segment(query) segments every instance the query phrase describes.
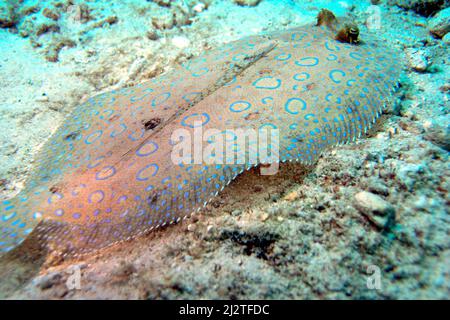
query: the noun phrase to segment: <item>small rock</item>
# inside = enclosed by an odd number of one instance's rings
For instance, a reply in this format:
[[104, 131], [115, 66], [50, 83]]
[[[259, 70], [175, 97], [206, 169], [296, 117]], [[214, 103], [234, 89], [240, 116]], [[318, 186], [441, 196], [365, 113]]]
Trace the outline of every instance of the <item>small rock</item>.
[[165, 13], [152, 18], [152, 23], [153, 27], [159, 30], [165, 30], [173, 28], [174, 24], [174, 19], [173, 15], [169, 12]]
[[354, 197], [354, 203], [356, 208], [363, 214], [372, 222], [377, 226], [381, 228], [386, 227], [389, 221], [393, 219], [395, 213], [395, 209], [391, 204], [380, 197], [372, 193], [365, 191], [357, 193]]
[[125, 280], [131, 277], [132, 275], [137, 273], [137, 271], [136, 267], [132, 263], [125, 261], [121, 261], [117, 267], [117, 268], [113, 270], [112, 275], [112, 276], [116, 281], [120, 281]]
[[263, 186], [259, 185], [254, 185], [253, 187], [253, 191], [256, 192], [260, 192], [264, 190]]
[[439, 38], [443, 38], [446, 34], [450, 32], [450, 7], [439, 12], [432, 18], [430, 20], [428, 24], [428, 28], [432, 34]]
[[49, 273], [36, 278], [33, 281], [35, 286], [39, 287], [42, 290], [48, 289], [55, 285], [56, 284], [61, 280], [62, 276], [60, 272], [54, 271], [56, 272], [51, 272]]
[[187, 230], [190, 232], [195, 232], [196, 228], [196, 225], [194, 224], [190, 224], [187, 226]]
[[208, 225], [206, 231], [209, 235], [210, 234], [214, 232], [214, 230], [215, 230], [213, 225]]
[[425, 131], [425, 139], [430, 141], [449, 152], [450, 150], [450, 115], [442, 116], [436, 119], [428, 120], [423, 124]]
[[90, 8], [85, 4], [81, 4], [79, 5], [70, 5], [67, 9], [67, 19], [74, 22], [85, 23], [93, 19]]
[[266, 221], [269, 217], [269, 214], [267, 213], [263, 213], [260, 217], [260, 218], [262, 222]]
[[234, 4], [235, 3], [241, 6], [254, 6], [258, 5], [261, 1], [262, 0], [234, 0]]
[[374, 178], [370, 178], [372, 179], [369, 179], [368, 186], [369, 191], [374, 192], [372, 193], [383, 195], [385, 196], [389, 195], [389, 189], [382, 181], [382, 180]]
[[231, 216], [236, 216], [234, 217], [241, 215], [242, 213], [242, 211], [240, 210], [233, 210], [231, 214], [233, 215]]
[[181, 36], [174, 36], [176, 37], [172, 38], [172, 44], [176, 47], [180, 49], [182, 49], [188, 47], [190, 44], [190, 42], [188, 38]]
[[414, 71], [421, 72], [425, 72], [431, 65], [429, 58], [427, 55], [423, 50], [419, 49], [411, 48], [406, 49], [406, 53], [408, 60], [409, 65]]
[[412, 191], [415, 187], [418, 182], [422, 179], [422, 176], [427, 172], [427, 168], [424, 164], [406, 163], [402, 163], [397, 170], [396, 174], [397, 180], [409, 190]]
[[155, 41], [159, 39], [159, 36], [157, 32], [155, 31], [157, 30], [152, 29], [147, 31], [146, 35], [149, 40]]
[[43, 15], [46, 17], [55, 21], [59, 20], [60, 16], [60, 14], [54, 10], [47, 8], [46, 7], [43, 11]]
[[154, 0], [152, 1], [160, 6], [165, 7], [170, 7], [171, 4], [169, 3], [172, 1], [168, 0]]
[[36, 100], [36, 102], [47, 102], [49, 101], [49, 97], [47, 96], [40, 96], [42, 97], [38, 97]]
[[450, 45], [450, 32], [446, 34], [442, 39], [442, 41], [445, 43], [443, 44]]
[[16, 15], [14, 11], [14, 8], [12, 4], [5, 1], [0, 3], [0, 28], [8, 28], [13, 27], [16, 23]]
[[289, 193], [284, 197], [285, 202], [286, 201], [287, 201], [291, 202], [299, 198], [299, 195], [297, 191], [293, 191]]

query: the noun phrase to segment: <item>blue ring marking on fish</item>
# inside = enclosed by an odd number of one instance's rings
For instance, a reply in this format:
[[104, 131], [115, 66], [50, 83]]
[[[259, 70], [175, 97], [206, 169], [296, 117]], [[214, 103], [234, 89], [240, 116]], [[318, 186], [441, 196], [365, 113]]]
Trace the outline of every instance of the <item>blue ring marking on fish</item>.
[[224, 87], [230, 86], [236, 82], [237, 78], [235, 75], [230, 81], [224, 84]]
[[303, 58], [298, 61], [295, 61], [295, 63], [297, 66], [304, 67], [310, 67], [317, 66], [319, 63], [319, 59], [316, 57], [305, 57], [307, 58]]
[[[146, 143], [139, 147], [140, 148], [136, 151], [136, 155], [140, 157], [145, 157], [150, 155], [156, 152], [159, 148], [158, 144], [152, 141], [147, 141]], [[153, 149], [152, 149], [149, 151], [142, 153], [144, 152], [141, 152], [143, 148], [149, 145], [153, 145]]]
[[155, 91], [151, 88], [148, 88], [142, 91], [145, 92], [145, 93], [140, 96], [133, 96], [129, 98], [130, 102], [135, 102], [143, 100], [143, 99]]
[[290, 54], [283, 53], [278, 55], [275, 58], [276, 60], [281, 61], [286, 61], [288, 60], [293, 56]]
[[94, 162], [94, 164], [90, 163], [86, 166], [90, 169], [97, 167], [105, 157], [103, 156], [99, 156], [101, 157], [97, 157], [94, 161], [97, 161], [97, 163]]
[[[98, 140], [101, 136], [102, 136], [103, 132], [102, 130], [97, 130], [90, 134], [86, 137], [85, 142], [87, 144], [91, 144]], [[91, 138], [94, 136], [93, 141]]]
[[278, 89], [281, 85], [281, 80], [279, 79], [275, 79], [277, 84], [273, 86], [260, 86], [259, 87], [258, 82], [262, 81], [266, 79], [274, 79], [274, 77], [270, 76], [265, 76], [263, 77], [262, 77], [253, 82], [253, 84], [252, 85], [258, 89], [266, 89], [273, 90]]
[[[311, 77], [309, 73], [303, 72], [299, 73], [298, 73], [293, 76], [294, 80], [299, 81], [305, 81], [309, 79]], [[299, 77], [302, 76], [302, 78]]]
[[352, 58], [356, 60], [360, 60], [364, 57], [362, 55], [356, 52], [352, 52], [348, 55]]
[[125, 195], [123, 195], [118, 198], [117, 203], [119, 204], [126, 201], [128, 197]]
[[[181, 124], [188, 127], [193, 128], [201, 127], [205, 125], [210, 121], [210, 116], [206, 113], [197, 114], [199, 113], [194, 113], [192, 114], [187, 116], [182, 119]], [[186, 122], [189, 118], [198, 117], [198, 116], [202, 116], [206, 118], [200, 125], [195, 125], [197, 124], [191, 125], [193, 124], [187, 124]]]
[[194, 77], [200, 77], [204, 75], [209, 72], [209, 69], [206, 67], [204, 67], [193, 73], [190, 74]]
[[306, 110], [307, 106], [307, 105], [306, 101], [300, 98], [289, 98], [285, 104], [285, 109], [288, 113], [293, 114], [295, 115], [299, 113], [299, 111], [294, 111], [290, 109], [291, 107], [291, 103], [296, 102], [300, 102], [302, 105], [300, 109], [302, 110]]
[[338, 60], [338, 56], [334, 54], [330, 54], [327, 58], [328, 61], [334, 61]]
[[332, 48], [332, 45], [331, 47], [329, 41], [326, 41], [325, 44], [326, 49], [333, 52], [338, 51], [340, 51], [340, 47], [336, 44], [334, 44]]
[[101, 169], [101, 170], [97, 172], [95, 176], [96, 180], [106, 180], [110, 178], [115, 175], [116, 171], [115, 167], [111, 166], [106, 166]]
[[145, 130], [146, 129], [141, 129], [141, 133], [139, 137], [135, 138], [134, 135], [137, 132], [135, 131], [130, 134], [129, 134], [128, 138], [133, 141], [136, 141], [140, 139], [144, 136]]
[[55, 215], [59, 217], [63, 216], [64, 212], [64, 210], [60, 208], [58, 210], [57, 208], [54, 212], [54, 216]]
[[75, 219], [80, 219], [81, 217], [81, 213], [77, 213], [79, 212], [75, 213], [71, 216]]
[[303, 32], [302, 34], [298, 33], [293, 33], [291, 36], [291, 40], [294, 41], [300, 41], [304, 39], [308, 34], [309, 33]]
[[273, 129], [278, 129], [276, 125], [272, 123], [264, 123], [266, 124], [262, 124], [258, 129], [258, 131], [260, 131], [264, 129], [266, 128], [264, 127], [271, 127]]
[[16, 214], [18, 213], [14, 212], [8, 215], [3, 215], [2, 217], [2, 221], [6, 222], [12, 219], [18, 215]]
[[115, 129], [111, 132], [110, 137], [114, 138], [119, 135], [126, 131], [127, 127], [123, 122], [122, 124], [121, 122], [120, 127], [124, 128], [119, 132], [115, 132], [117, 131]]
[[316, 117], [315, 114], [309, 113], [311, 114], [306, 114], [304, 117], [305, 120], [309, 120], [311, 118]]
[[[170, 92], [165, 92], [167, 93], [163, 93], [153, 98], [151, 105], [154, 107], [158, 105], [160, 105], [165, 102], [170, 98], [171, 94]], [[158, 100], [159, 96], [160, 97], [163, 96], [163, 97], [164, 98], [159, 101]]]
[[356, 80], [352, 79], [348, 81], [347, 82], [348, 87], [349, 86], [353, 86], [354, 83], [356, 83]]
[[299, 49], [304, 49], [310, 47], [311, 47], [312, 43], [311, 45], [311, 42], [306, 42], [308, 43], [298, 44], [293, 45], [294, 48]]
[[[64, 196], [60, 193], [57, 193], [57, 192], [53, 194], [47, 199], [48, 204], [51, 204], [56, 200], [56, 201], [62, 199], [63, 197]], [[56, 197], [56, 199], [55, 199], [52, 198]]]
[[335, 83], [341, 83], [342, 81], [342, 79], [337, 79], [335, 75], [338, 74], [339, 74], [343, 77], [347, 76], [346, 75], [346, 73], [344, 71], [337, 69], [330, 71], [329, 76], [331, 80]]
[[[251, 108], [251, 103], [250, 103], [246, 101], [240, 100], [233, 102], [230, 106], [230, 111], [237, 113], [245, 111]], [[243, 106], [244, 107], [239, 107], [239, 106]]]
[[268, 102], [267, 103], [268, 99], [271, 103], [272, 102], [274, 101], [273, 97], [269, 97], [271, 96], [267, 97], [264, 97], [261, 101], [262, 103], [266, 105]]
[[93, 199], [92, 199], [94, 195], [98, 194], [100, 195], [100, 199], [95, 201], [95, 203], [98, 203], [102, 202], [105, 197], [105, 195], [104, 191], [100, 190], [97, 190], [93, 192], [88, 196], [88, 201], [89, 203], [93, 203]]
[[149, 164], [139, 170], [136, 175], [136, 179], [139, 181], [146, 181], [150, 178], [148, 177], [142, 177], [142, 173], [146, 170], [150, 168], [154, 168], [154, 172], [150, 175], [154, 176], [156, 175], [159, 169], [159, 166], [156, 164]]

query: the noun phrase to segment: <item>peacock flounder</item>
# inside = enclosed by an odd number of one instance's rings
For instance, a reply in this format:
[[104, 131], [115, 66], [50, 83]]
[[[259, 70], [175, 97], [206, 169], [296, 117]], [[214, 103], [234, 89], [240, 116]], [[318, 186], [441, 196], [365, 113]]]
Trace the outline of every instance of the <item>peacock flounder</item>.
[[[324, 10], [319, 14], [318, 24], [275, 33], [249, 37], [226, 45], [195, 59], [163, 75], [134, 87], [109, 92], [89, 99], [78, 107], [43, 147], [27, 186], [14, 198], [3, 202], [0, 208], [0, 250], [6, 252], [17, 246], [30, 234], [56, 252], [67, 257], [80, 255], [135, 236], [167, 224], [174, 223], [200, 209], [241, 172], [259, 163], [223, 163], [203, 160], [198, 163], [173, 162], [173, 153], [177, 145], [172, 136], [178, 129], [192, 135], [199, 129], [225, 134], [224, 140], [234, 140], [226, 135], [228, 130], [238, 128], [250, 129], [275, 128], [279, 134], [278, 159], [260, 162], [296, 161], [307, 164], [313, 163], [325, 148], [354, 140], [370, 128], [389, 101], [397, 85], [401, 68], [396, 60], [398, 55], [372, 34], [359, 34], [359, 28], [351, 23], [340, 23], [331, 12]], [[239, 150], [248, 156], [256, 150]]]

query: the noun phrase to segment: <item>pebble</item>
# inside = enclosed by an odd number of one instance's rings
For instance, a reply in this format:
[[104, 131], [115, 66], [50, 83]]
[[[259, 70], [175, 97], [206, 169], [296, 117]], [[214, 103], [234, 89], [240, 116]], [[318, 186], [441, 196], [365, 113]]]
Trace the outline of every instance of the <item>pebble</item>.
[[209, 235], [210, 234], [214, 232], [214, 226], [212, 225], [208, 225], [206, 231]]
[[56, 272], [51, 272], [44, 275], [38, 277], [34, 279], [33, 284], [34, 282], [34, 285], [42, 290], [48, 289], [55, 285], [56, 284], [61, 280], [62, 276], [60, 272], [54, 271]]
[[370, 178], [368, 184], [369, 191], [373, 192], [373, 193], [382, 195], [386, 196], [389, 195], [389, 189], [381, 180], [373, 178]]
[[235, 3], [242, 6], [254, 6], [258, 5], [261, 1], [262, 0], [234, 0], [234, 4]]
[[15, 25], [16, 21], [15, 22], [14, 8], [13, 4], [6, 1], [0, 3], [0, 28], [7, 28], [12, 27]]
[[297, 191], [293, 191], [289, 193], [283, 198], [286, 201], [290, 202], [294, 201], [299, 198], [299, 195]]
[[49, 97], [47, 96], [40, 96], [42, 97], [38, 97], [36, 100], [36, 102], [47, 102], [49, 101]]
[[425, 72], [431, 65], [430, 61], [426, 53], [422, 50], [414, 48], [407, 48], [406, 53], [408, 60], [409, 65], [414, 71], [421, 72]]
[[435, 119], [425, 121], [423, 125], [425, 132], [425, 138], [433, 143], [438, 146], [446, 150], [446, 151], [450, 151], [450, 116], [446, 115], [447, 116], [442, 116]]
[[193, 8], [193, 12], [194, 11], [198, 13], [202, 13], [200, 12], [204, 11], [205, 7], [206, 7], [204, 3], [200, 3], [196, 4]]
[[196, 228], [195, 224], [190, 224], [187, 226], [187, 230], [190, 232], [195, 232]]
[[395, 209], [391, 204], [380, 197], [372, 193], [365, 191], [357, 193], [354, 197], [354, 203], [356, 208], [363, 214], [372, 222], [377, 226], [381, 228], [385, 227], [390, 219], [392, 218], [395, 213]]
[[443, 38], [444, 36], [450, 32], [450, 8], [449, 8], [442, 10], [435, 15], [434, 17], [429, 20], [428, 24], [428, 28], [432, 34], [439, 38]]
[[442, 40], [444, 43], [445, 44], [450, 45], [450, 32], [446, 34], [442, 39]]
[[190, 44], [190, 42], [188, 38], [181, 36], [176, 36], [172, 38], [172, 44], [176, 47], [180, 49], [182, 49], [188, 47]]
[[242, 213], [242, 211], [240, 210], [233, 210], [231, 214], [233, 215], [231, 216], [236, 216], [234, 217], [241, 215]]
[[149, 40], [155, 41], [159, 39], [159, 36], [155, 29], [151, 29], [147, 31], [146, 35]]

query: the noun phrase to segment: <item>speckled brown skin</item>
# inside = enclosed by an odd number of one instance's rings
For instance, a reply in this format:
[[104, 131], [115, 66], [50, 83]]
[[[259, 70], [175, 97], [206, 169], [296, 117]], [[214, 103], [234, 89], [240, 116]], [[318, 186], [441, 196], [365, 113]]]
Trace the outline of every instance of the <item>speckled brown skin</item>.
[[[172, 162], [174, 148], [173, 133], [181, 129], [193, 136], [198, 128], [194, 120], [199, 122], [203, 131], [214, 129], [220, 132], [231, 129], [258, 130], [262, 127], [276, 127], [279, 131], [279, 162], [296, 161], [306, 164], [312, 164], [326, 148], [354, 140], [370, 128], [392, 96], [401, 69], [394, 53], [388, 50], [373, 35], [363, 34], [361, 43], [352, 24], [337, 30], [334, 26], [307, 26], [286, 31], [251, 37], [230, 43], [164, 75], [137, 86], [99, 95], [80, 105], [47, 143], [38, 159], [35, 170], [25, 190], [16, 198], [2, 205], [3, 215], [7, 217], [1, 224], [3, 237], [0, 248], [6, 250], [17, 244], [32, 230], [35, 237], [64, 256], [84, 254], [120, 241], [126, 240], [153, 229], [176, 222], [199, 210], [241, 172], [259, 163], [217, 165], [205, 163], [181, 166]], [[348, 38], [336, 40], [342, 29]], [[240, 151], [248, 156], [253, 152], [249, 149]]]

